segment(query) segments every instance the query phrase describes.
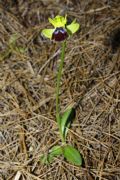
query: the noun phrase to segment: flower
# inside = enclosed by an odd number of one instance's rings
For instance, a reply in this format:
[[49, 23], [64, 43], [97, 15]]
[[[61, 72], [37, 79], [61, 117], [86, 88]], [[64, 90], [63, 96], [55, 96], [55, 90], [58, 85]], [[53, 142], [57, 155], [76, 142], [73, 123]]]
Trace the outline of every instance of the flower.
[[53, 29], [44, 29], [42, 30], [42, 34], [46, 37], [52, 40], [59, 41], [63, 41], [69, 37], [69, 36], [73, 34], [79, 29], [80, 25], [78, 23], [77, 24], [75, 19], [71, 24], [67, 25], [67, 16], [63, 17], [64, 16], [57, 15], [56, 17], [52, 19], [50, 18], [48, 19], [49, 21], [54, 27]]

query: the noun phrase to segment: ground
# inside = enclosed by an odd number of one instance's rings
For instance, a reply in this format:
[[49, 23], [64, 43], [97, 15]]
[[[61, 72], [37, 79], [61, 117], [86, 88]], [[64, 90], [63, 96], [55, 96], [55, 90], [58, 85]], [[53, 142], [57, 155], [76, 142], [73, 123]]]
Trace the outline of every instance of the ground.
[[[120, 0], [87, 0], [44, 0], [19, 0], [13, 1], [4, 0], [0, 2], [0, 180], [9, 180], [13, 179], [18, 180], [92, 180], [120, 180], [120, 14]], [[72, 165], [62, 157], [56, 158], [51, 164], [43, 165], [40, 161], [40, 157], [43, 153], [47, 153], [51, 147], [61, 142], [55, 117], [55, 89], [57, 68], [60, 61], [60, 55], [61, 43], [55, 43], [41, 36], [42, 29], [51, 27], [48, 21], [48, 17], [53, 17], [59, 14], [63, 15], [67, 14], [69, 23], [75, 18], [81, 26], [80, 30], [74, 36], [70, 37], [67, 41], [66, 55], [61, 83], [61, 92], [60, 96], [61, 108], [61, 114], [69, 105], [73, 104], [76, 111], [76, 117], [69, 131], [67, 142], [77, 148], [82, 155], [84, 162], [81, 167]]]

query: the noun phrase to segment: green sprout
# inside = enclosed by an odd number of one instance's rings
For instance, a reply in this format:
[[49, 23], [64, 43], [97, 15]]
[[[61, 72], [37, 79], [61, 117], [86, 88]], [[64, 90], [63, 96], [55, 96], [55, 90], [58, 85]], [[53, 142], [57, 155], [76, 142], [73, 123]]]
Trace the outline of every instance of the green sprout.
[[67, 132], [68, 134], [68, 129], [70, 126], [72, 122], [75, 117], [75, 111], [74, 107], [70, 107], [64, 111], [64, 112], [61, 116], [60, 111], [59, 93], [60, 91], [60, 82], [62, 74], [62, 72], [65, 56], [66, 41], [70, 36], [76, 32], [77, 32], [80, 27], [80, 25], [74, 20], [71, 24], [67, 25], [67, 16], [64, 17], [62, 16], [57, 15], [54, 19], [49, 18], [49, 22], [55, 27], [52, 29], [43, 29], [42, 31], [42, 35], [43, 35], [51, 40], [58, 42], [62, 42], [61, 56], [61, 60], [58, 71], [57, 75], [56, 92], [56, 118], [59, 129], [59, 131], [62, 143], [61, 146], [57, 145], [52, 147], [47, 155], [42, 155], [41, 157], [41, 161], [43, 164], [47, 164], [52, 162], [55, 157], [58, 156], [63, 155], [66, 160], [75, 165], [80, 166], [82, 163], [82, 158], [78, 150], [73, 147], [72, 146], [67, 144], [66, 140]]
[[23, 46], [19, 46], [17, 45], [17, 41], [20, 37], [20, 34], [15, 34], [17, 33], [13, 34], [10, 36], [10, 38], [8, 42], [8, 47], [5, 49], [6, 50], [1, 53], [0, 54], [0, 61], [2, 61], [10, 56], [12, 53], [23, 54], [26, 52], [27, 48], [21, 47]]

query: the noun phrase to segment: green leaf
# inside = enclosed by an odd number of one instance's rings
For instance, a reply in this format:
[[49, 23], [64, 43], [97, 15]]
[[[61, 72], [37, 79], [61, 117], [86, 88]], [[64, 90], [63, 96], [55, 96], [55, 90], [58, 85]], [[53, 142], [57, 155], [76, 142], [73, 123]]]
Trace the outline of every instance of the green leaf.
[[12, 34], [9, 40], [9, 46], [12, 46], [10, 45], [15, 46], [17, 40], [20, 36], [20, 34]]
[[0, 61], [2, 61], [10, 56], [11, 52], [11, 50], [9, 49], [5, 49], [7, 50], [1, 53], [0, 54]]
[[47, 155], [45, 155], [43, 154], [40, 158], [40, 162], [43, 164], [49, 164], [48, 160], [47, 159]]
[[51, 163], [54, 159], [54, 157], [61, 156], [59, 155], [63, 154], [63, 152], [61, 146], [57, 146], [59, 145], [55, 146], [54, 147], [50, 149], [49, 153], [46, 155], [42, 155], [40, 158], [41, 163], [43, 164], [47, 164]]
[[57, 145], [57, 146], [52, 147], [49, 152], [52, 156], [57, 156], [62, 154], [62, 150], [61, 146]]
[[68, 130], [68, 129], [70, 126], [72, 122], [75, 117], [75, 109], [73, 108], [69, 108], [71, 109], [67, 109], [64, 113], [60, 120], [60, 126], [61, 132], [63, 136], [64, 140], [67, 134]]
[[21, 47], [17, 47], [15, 48], [16, 52], [23, 54], [26, 52], [27, 48]]
[[52, 37], [52, 35], [55, 30], [56, 29], [43, 29], [41, 33], [47, 38], [51, 39]]
[[69, 145], [67, 145], [63, 147], [63, 154], [67, 161], [75, 165], [80, 166], [82, 165], [82, 158], [78, 150], [73, 147]]

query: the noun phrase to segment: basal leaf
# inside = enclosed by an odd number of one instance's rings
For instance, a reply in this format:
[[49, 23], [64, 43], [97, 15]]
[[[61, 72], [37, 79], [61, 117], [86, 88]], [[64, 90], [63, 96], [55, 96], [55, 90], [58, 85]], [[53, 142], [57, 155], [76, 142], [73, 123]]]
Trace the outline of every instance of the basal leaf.
[[59, 145], [55, 146], [54, 147], [50, 149], [49, 153], [46, 155], [42, 155], [40, 158], [41, 163], [43, 164], [47, 164], [51, 163], [54, 159], [56, 157], [62, 154], [63, 154], [63, 152], [61, 146], [57, 146]]
[[75, 117], [75, 109], [73, 108], [68, 109], [66, 110], [61, 118], [60, 122], [62, 122], [60, 124], [61, 132], [63, 136], [64, 140], [67, 134], [68, 129], [70, 126], [72, 122]]
[[52, 147], [49, 152], [49, 154], [51, 154], [53, 156], [57, 156], [62, 154], [62, 150], [61, 146], [57, 145], [57, 146]]
[[43, 164], [49, 164], [48, 160], [47, 159], [47, 155], [45, 155], [43, 154], [40, 158], [40, 162]]
[[82, 158], [78, 150], [73, 147], [69, 145], [67, 145], [63, 147], [63, 154], [67, 161], [75, 165], [80, 166], [82, 165]]

